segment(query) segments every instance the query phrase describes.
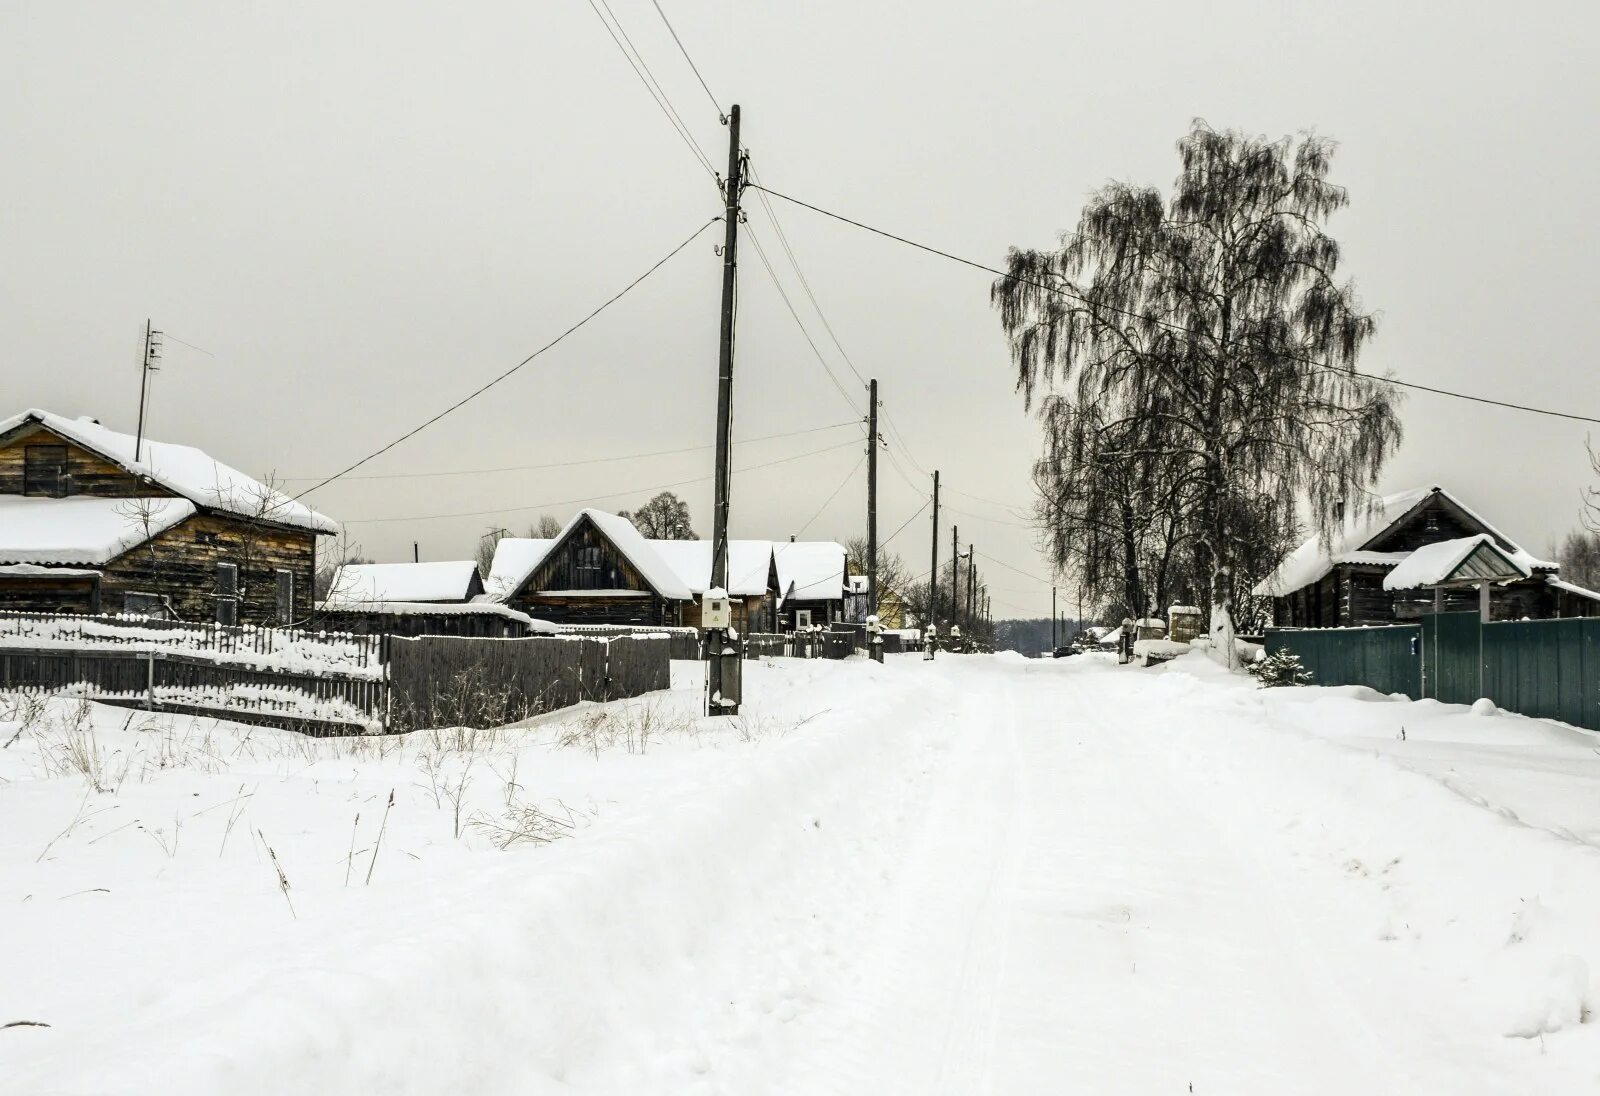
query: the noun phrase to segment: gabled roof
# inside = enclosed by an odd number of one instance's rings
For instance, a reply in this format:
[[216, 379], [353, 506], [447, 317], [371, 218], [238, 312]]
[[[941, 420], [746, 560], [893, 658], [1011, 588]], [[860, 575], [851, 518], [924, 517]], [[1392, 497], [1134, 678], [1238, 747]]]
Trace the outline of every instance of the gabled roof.
[[839, 600], [844, 597], [846, 549], [835, 542], [776, 542], [774, 552], [779, 584], [779, 595], [784, 601]]
[[36, 408], [0, 421], [0, 436], [35, 421], [76, 445], [95, 454], [135, 476], [141, 476], [204, 508], [321, 533], [338, 533], [336, 522], [236, 469], [219, 462], [200, 450], [186, 445], [144, 439], [140, 459], [134, 460], [136, 437], [106, 428], [88, 418], [72, 419]]
[[1473, 536], [1429, 544], [1416, 549], [1385, 576], [1382, 587], [1386, 590], [1406, 590], [1436, 586], [1463, 580], [1506, 581], [1529, 577], [1531, 570], [1510, 557], [1495, 544], [1493, 537], [1485, 532]]
[[1255, 587], [1253, 593], [1261, 596], [1282, 597], [1318, 581], [1341, 563], [1397, 564], [1409, 554], [1371, 551], [1369, 546], [1409, 517], [1434, 495], [1442, 497], [1474, 521], [1500, 545], [1507, 556], [1528, 571], [1555, 569], [1555, 564], [1535, 558], [1491, 525], [1453, 494], [1440, 486], [1429, 485], [1379, 498], [1369, 513], [1352, 513], [1326, 545], [1318, 535], [1308, 539], [1286, 557], [1274, 573]]
[[[773, 542], [760, 540], [729, 540], [727, 592], [734, 597], [757, 597], [766, 594], [773, 553]], [[711, 541], [652, 540], [647, 542], [657, 554], [695, 595], [703, 595], [711, 585], [712, 545]]]
[[328, 608], [353, 608], [384, 602], [422, 603], [463, 602], [477, 592], [473, 587], [478, 574], [475, 562], [467, 560], [378, 564], [346, 564], [337, 570], [325, 602]]
[[105, 564], [196, 513], [195, 505], [185, 498], [108, 498], [85, 496], [58, 498], [0, 495], [0, 564]]
[[491, 569], [490, 595], [503, 600], [515, 594], [585, 519], [589, 520], [632, 566], [659, 596], [672, 600], [692, 600], [693, 596], [688, 586], [627, 519], [600, 510], [584, 509], [574, 516], [554, 539], [547, 541], [507, 537], [499, 542]]

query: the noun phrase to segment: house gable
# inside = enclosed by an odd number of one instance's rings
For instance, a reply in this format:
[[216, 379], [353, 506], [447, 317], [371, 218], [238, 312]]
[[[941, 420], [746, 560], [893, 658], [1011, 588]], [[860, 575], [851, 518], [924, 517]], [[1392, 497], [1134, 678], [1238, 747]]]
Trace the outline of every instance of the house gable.
[[524, 595], [555, 591], [629, 591], [645, 595], [658, 593], [626, 556], [586, 513], [560, 538], [555, 542], [540, 563], [518, 589], [517, 593]]
[[39, 422], [29, 420], [0, 436], [0, 495], [21, 495], [25, 493], [28, 448], [51, 446], [64, 447], [66, 478], [63, 488], [66, 497], [83, 496], [118, 498], [145, 497], [173, 497], [173, 492], [158, 484], [140, 480], [137, 476]]
[[1517, 547], [1475, 515], [1466, 510], [1443, 492], [1436, 491], [1427, 495], [1402, 516], [1361, 546], [1361, 550], [1386, 553], [1410, 552], [1429, 544], [1488, 534], [1502, 551], [1512, 553], [1518, 551]]

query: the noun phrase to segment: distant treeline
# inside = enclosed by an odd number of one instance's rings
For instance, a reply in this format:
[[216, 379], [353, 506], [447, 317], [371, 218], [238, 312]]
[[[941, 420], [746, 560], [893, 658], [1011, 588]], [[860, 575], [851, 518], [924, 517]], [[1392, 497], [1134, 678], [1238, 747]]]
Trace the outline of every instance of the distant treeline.
[[[1050, 618], [1002, 620], [994, 622], [996, 650], [1014, 650], [1029, 656], [1051, 651], [1052, 631]], [[1056, 623], [1056, 644], [1065, 644], [1084, 626], [1093, 622], [1064, 619]]]

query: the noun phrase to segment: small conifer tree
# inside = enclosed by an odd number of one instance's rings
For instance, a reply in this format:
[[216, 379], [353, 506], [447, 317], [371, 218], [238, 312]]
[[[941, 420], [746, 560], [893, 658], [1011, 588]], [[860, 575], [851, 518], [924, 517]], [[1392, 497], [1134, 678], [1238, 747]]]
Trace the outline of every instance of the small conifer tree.
[[1276, 687], [1298, 687], [1310, 685], [1312, 681], [1312, 674], [1303, 664], [1299, 656], [1291, 651], [1281, 649], [1272, 652], [1252, 663], [1248, 670], [1263, 688]]

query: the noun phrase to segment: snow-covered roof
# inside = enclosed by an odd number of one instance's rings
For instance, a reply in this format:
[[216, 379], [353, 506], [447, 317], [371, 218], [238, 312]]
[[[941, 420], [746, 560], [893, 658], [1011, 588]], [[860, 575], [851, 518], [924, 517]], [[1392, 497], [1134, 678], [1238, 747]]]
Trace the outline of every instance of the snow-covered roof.
[[[492, 596], [503, 599], [512, 595], [568, 536], [586, 516], [661, 597], [676, 600], [692, 600], [693, 596], [688, 586], [628, 519], [596, 509], [584, 509], [574, 516], [553, 540], [506, 538], [499, 542], [491, 569], [492, 582], [487, 590]], [[587, 596], [601, 591], [580, 591]]]
[[90, 496], [59, 498], [0, 495], [0, 564], [104, 564], [196, 513], [195, 504], [185, 498], [106, 498]]
[[[728, 552], [728, 591], [735, 597], [757, 597], [766, 594], [773, 549], [773, 542], [761, 540], [730, 540]], [[712, 545], [711, 541], [652, 540], [647, 543], [695, 595], [703, 595], [710, 585], [712, 562]]]
[[514, 593], [516, 588], [542, 561], [555, 541], [544, 538], [507, 538], [497, 541], [489, 575], [485, 578], [485, 590], [490, 597], [502, 600]]
[[1428, 544], [1414, 550], [1384, 577], [1383, 588], [1391, 591], [1416, 589], [1443, 583], [1457, 576], [1457, 571], [1473, 557], [1478, 557], [1473, 569], [1483, 579], [1498, 580], [1529, 576], [1530, 570], [1511, 558], [1496, 545], [1493, 537], [1485, 532], [1473, 536]]
[[555, 632], [556, 625], [541, 621], [501, 603], [474, 599], [470, 602], [428, 602], [376, 601], [357, 603], [338, 601], [324, 601], [316, 603], [318, 611], [331, 613], [350, 612], [409, 616], [414, 615], [491, 615], [520, 622], [537, 632]]
[[833, 542], [791, 542], [776, 542], [774, 550], [781, 598], [786, 601], [840, 600], [844, 593], [846, 552], [843, 546]]
[[142, 476], [202, 507], [323, 533], [338, 533], [336, 522], [191, 446], [143, 439], [141, 459], [134, 461], [136, 437], [107, 428], [87, 418], [74, 419], [37, 409], [31, 409], [0, 421], [1, 436], [33, 420], [71, 442], [102, 457], [133, 475]]
[[361, 608], [376, 602], [430, 603], [439, 602], [463, 602], [474, 593], [472, 585], [478, 569], [472, 560], [376, 564], [346, 564], [336, 572], [326, 601], [330, 608]]
[[1554, 570], [1555, 564], [1535, 558], [1486, 521], [1452, 493], [1438, 485], [1429, 485], [1381, 497], [1369, 512], [1356, 511], [1348, 515], [1342, 526], [1325, 544], [1319, 536], [1312, 536], [1287, 556], [1274, 573], [1255, 587], [1253, 592], [1261, 596], [1282, 597], [1318, 581], [1340, 563], [1365, 563], [1394, 566], [1411, 554], [1367, 551], [1369, 545], [1431, 495], [1437, 493], [1475, 521], [1503, 547], [1507, 555], [1527, 572], [1538, 569]]
[[1600, 593], [1588, 589], [1560, 579], [1554, 576], [1547, 576], [1545, 582], [1549, 585], [1564, 592], [1600, 602]]

